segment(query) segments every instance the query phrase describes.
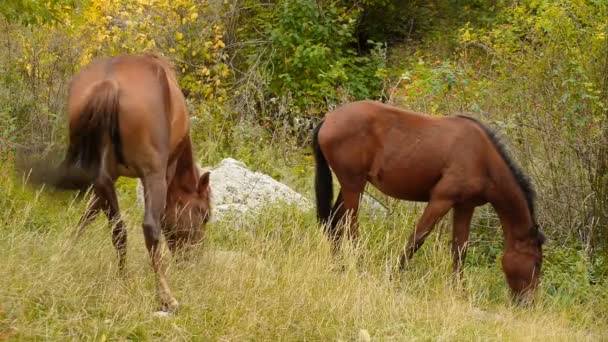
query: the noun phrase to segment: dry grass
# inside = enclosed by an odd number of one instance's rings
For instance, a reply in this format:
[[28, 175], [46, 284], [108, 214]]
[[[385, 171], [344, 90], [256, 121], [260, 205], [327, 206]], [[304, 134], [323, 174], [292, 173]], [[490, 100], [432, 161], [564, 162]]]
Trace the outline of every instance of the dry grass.
[[390, 279], [392, 265], [415, 216], [409, 209], [385, 219], [362, 218], [364, 240], [358, 250], [346, 245], [344, 256], [338, 260], [332, 259], [327, 243], [315, 224], [314, 212], [302, 213], [292, 208], [271, 208], [252, 221], [242, 219], [209, 225], [209, 240], [188, 261], [170, 263], [170, 280], [174, 293], [182, 305], [178, 314], [170, 318], [155, 318], [151, 314], [156, 308], [153, 276], [141, 234], [139, 209], [132, 205], [133, 192], [121, 192], [121, 200], [129, 228], [128, 275], [124, 278], [118, 277], [115, 253], [110, 243], [109, 230], [104, 220], [98, 219], [79, 242], [69, 240], [83, 205], [64, 195], [36, 194], [16, 182], [4, 179], [1, 183], [0, 246], [0, 339], [31, 340], [210, 340], [232, 341], [253, 340], [366, 340], [368, 336], [376, 340], [606, 340], [606, 297], [587, 296], [577, 303], [564, 305], [558, 298], [541, 293], [538, 304], [527, 309], [509, 306], [506, 288], [497, 264], [467, 267], [464, 289], [453, 289], [449, 273], [448, 234], [434, 235], [416, 257], [409, 270], [396, 279]]

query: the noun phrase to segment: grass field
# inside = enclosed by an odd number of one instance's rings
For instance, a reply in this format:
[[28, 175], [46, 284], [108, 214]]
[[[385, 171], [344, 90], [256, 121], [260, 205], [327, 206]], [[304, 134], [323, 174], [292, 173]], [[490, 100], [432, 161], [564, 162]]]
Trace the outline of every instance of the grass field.
[[368, 213], [362, 216], [362, 243], [356, 248], [346, 244], [341, 258], [331, 258], [328, 244], [316, 225], [314, 212], [300, 212], [293, 208], [269, 208], [254, 219], [238, 218], [208, 225], [208, 241], [186, 261], [170, 261], [169, 280], [181, 310], [171, 318], [156, 318], [151, 313], [157, 309], [153, 276], [141, 233], [141, 210], [134, 203], [134, 182], [121, 180], [119, 194], [129, 233], [128, 274], [123, 278], [118, 275], [116, 258], [106, 221], [99, 218], [79, 241], [72, 240], [71, 236], [85, 201], [75, 201], [71, 194], [55, 194], [29, 189], [13, 177], [9, 167], [3, 167], [0, 175], [0, 340], [150, 340], [169, 341], [192, 340], [217, 341], [284, 340], [288, 341], [447, 340], [608, 340], [608, 296], [603, 286], [592, 286], [576, 268], [566, 269], [559, 262], [560, 246], [548, 244], [544, 278], [536, 304], [525, 309], [509, 305], [507, 288], [497, 260], [503, 239], [496, 231], [489, 240], [474, 232], [463, 287], [454, 289], [450, 276], [449, 219], [437, 229], [442, 233], [432, 235], [405, 273], [391, 279], [398, 252], [421, 209], [420, 205], [401, 205], [388, 217], [373, 217]]

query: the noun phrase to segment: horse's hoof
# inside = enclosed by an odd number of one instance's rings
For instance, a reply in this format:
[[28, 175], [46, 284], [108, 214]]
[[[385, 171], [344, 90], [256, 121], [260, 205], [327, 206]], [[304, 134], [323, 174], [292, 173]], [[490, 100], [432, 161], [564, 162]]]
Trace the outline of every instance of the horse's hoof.
[[172, 312], [164, 311], [157, 311], [157, 312], [152, 313], [153, 317], [163, 318], [167, 318], [173, 316], [173, 314]]
[[155, 317], [170, 317], [174, 315], [177, 310], [179, 305], [177, 301], [173, 298], [171, 298], [168, 303], [163, 303], [161, 307], [161, 310], [153, 313], [154, 318]]
[[162, 304], [161, 310], [170, 314], [174, 313], [178, 310], [179, 304], [177, 300], [173, 298], [172, 298], [167, 302]]

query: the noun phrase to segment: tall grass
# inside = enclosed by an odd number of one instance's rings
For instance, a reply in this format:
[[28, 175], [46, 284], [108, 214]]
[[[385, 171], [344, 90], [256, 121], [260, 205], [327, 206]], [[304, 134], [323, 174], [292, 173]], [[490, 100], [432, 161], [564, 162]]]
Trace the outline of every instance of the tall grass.
[[91, 225], [80, 240], [74, 242], [72, 234], [85, 202], [74, 201], [72, 196], [32, 190], [13, 177], [8, 166], [3, 164], [0, 185], [0, 337], [15, 340], [215, 340], [230, 341], [255, 340], [366, 340], [368, 336], [376, 340], [600, 340], [608, 338], [608, 299], [603, 288], [593, 285], [557, 263], [550, 243], [543, 282], [536, 305], [525, 308], [511, 306], [499, 264], [488, 258], [488, 244], [499, 249], [502, 239], [499, 232], [488, 233], [483, 219], [478, 221], [474, 233], [463, 286], [455, 289], [450, 277], [449, 230], [446, 220], [429, 239], [403, 274], [393, 273], [397, 256], [420, 211], [417, 205], [397, 205], [390, 216], [375, 216], [364, 210], [361, 220], [362, 240], [357, 246], [346, 243], [340, 257], [331, 257], [328, 243], [317, 227], [314, 212], [301, 212], [291, 207], [268, 208], [254, 217], [239, 217], [209, 225], [207, 242], [185, 261], [171, 261], [169, 272], [170, 285], [181, 304], [181, 310], [172, 318], [154, 318], [151, 313], [157, 309], [153, 275], [141, 233], [141, 209], [134, 205], [133, 182], [125, 181], [119, 184], [119, 198], [128, 227], [129, 241], [127, 276], [120, 277], [107, 223], [102, 217]]

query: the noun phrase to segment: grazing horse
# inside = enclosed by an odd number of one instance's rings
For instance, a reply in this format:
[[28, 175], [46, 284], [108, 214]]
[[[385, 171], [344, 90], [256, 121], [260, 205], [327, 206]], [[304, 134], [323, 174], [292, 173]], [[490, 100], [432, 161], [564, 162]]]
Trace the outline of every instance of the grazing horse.
[[[315, 129], [313, 135], [313, 147], [316, 164], [315, 186], [318, 218], [328, 233], [334, 251], [338, 250], [342, 236], [345, 230], [352, 240], [358, 237], [357, 214], [360, 198], [368, 181], [386, 195], [403, 200], [428, 202], [400, 258], [401, 270], [423, 243], [437, 221], [453, 208], [453, 230], [452, 251], [454, 275], [460, 276], [466, 252], [471, 219], [475, 207], [490, 202], [495, 209], [501, 222], [505, 239], [505, 252], [501, 263], [514, 299], [518, 300], [530, 298], [538, 284], [541, 267], [544, 236], [536, 223], [534, 209], [534, 191], [528, 179], [515, 164], [492, 131], [474, 119], [461, 116], [440, 118], [430, 117], [371, 101], [362, 101], [345, 105], [326, 115], [324, 119]], [[334, 171], [342, 188], [333, 207], [332, 175], [330, 169]]]
[[161, 251], [161, 231], [165, 236], [171, 252], [186, 244], [198, 243], [203, 237], [203, 227], [210, 215], [209, 192], [209, 172], [200, 175], [194, 161], [191, 141], [189, 135], [189, 120], [186, 103], [178, 84], [172, 66], [162, 58], [151, 55], [131, 55], [100, 59], [87, 67], [72, 80], [68, 103], [69, 123], [69, 144], [66, 157], [54, 182], [58, 188], [81, 188], [93, 185], [93, 196], [79, 224], [79, 236], [84, 227], [94, 219], [100, 211], [104, 212], [112, 224], [112, 241], [118, 253], [120, 271], [125, 269], [127, 234], [125, 225], [120, 215], [114, 183], [119, 176], [138, 178], [142, 180], [145, 197], [145, 211], [143, 225], [146, 246], [151, 258], [157, 281], [157, 288], [162, 311], [171, 312], [177, 309], [178, 303], [172, 294], [166, 279], [166, 270]]

